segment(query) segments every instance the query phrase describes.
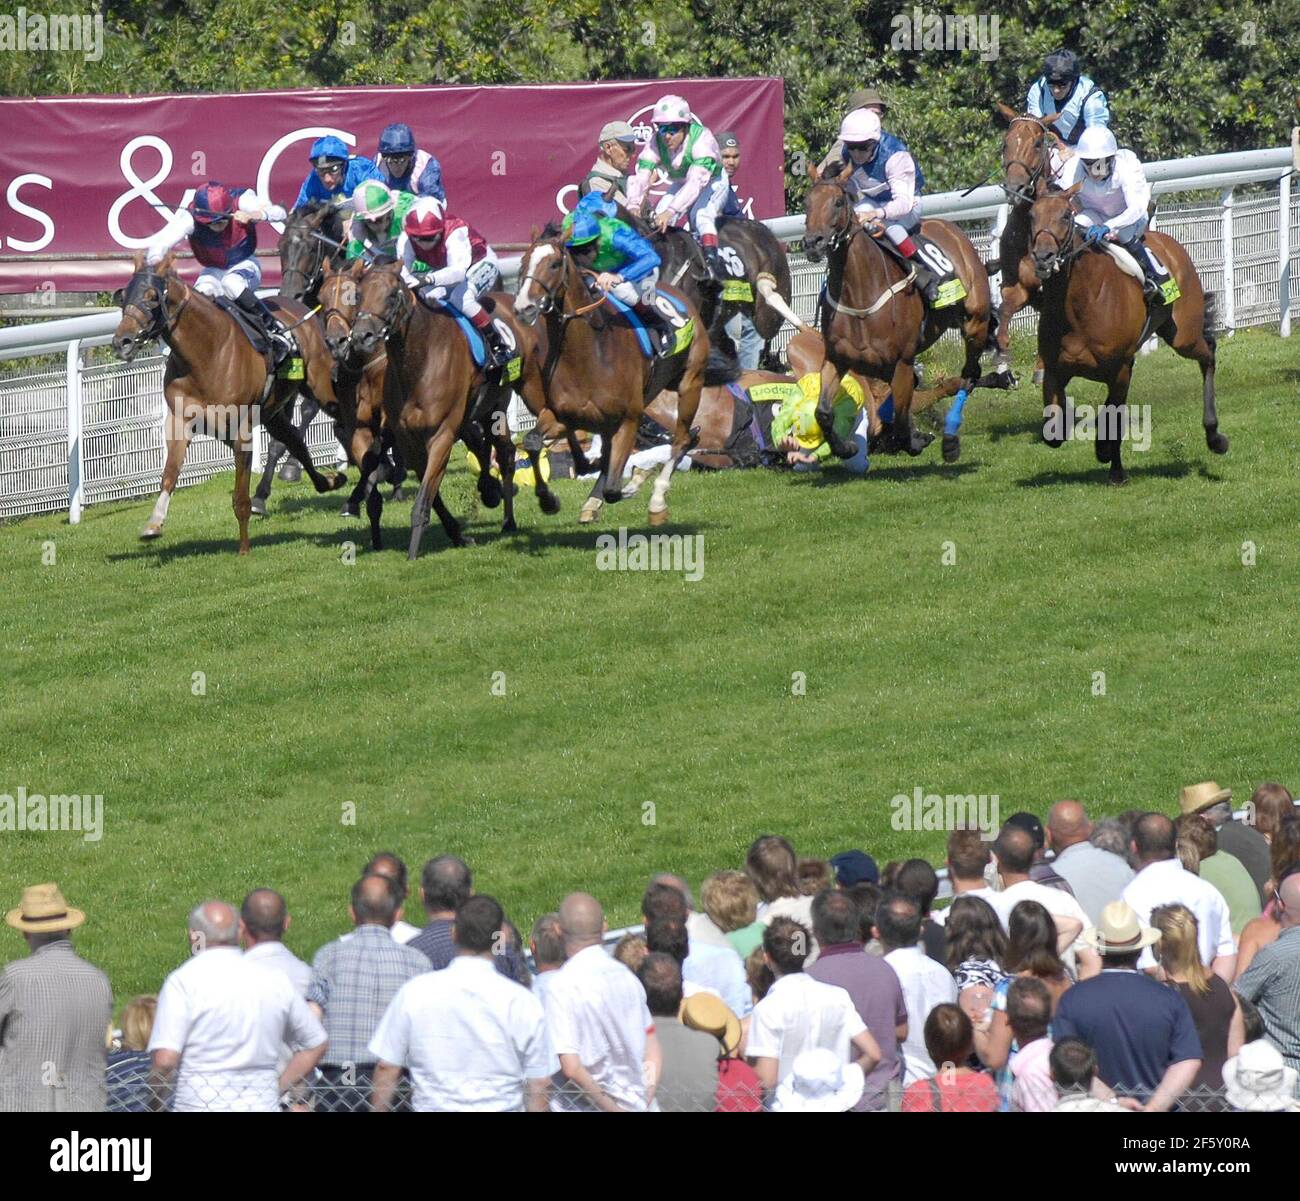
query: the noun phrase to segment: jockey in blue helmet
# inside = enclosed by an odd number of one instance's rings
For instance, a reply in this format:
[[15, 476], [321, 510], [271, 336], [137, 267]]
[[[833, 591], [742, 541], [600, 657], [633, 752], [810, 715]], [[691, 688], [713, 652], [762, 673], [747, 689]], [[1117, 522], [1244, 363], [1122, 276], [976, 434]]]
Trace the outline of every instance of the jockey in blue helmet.
[[306, 176], [293, 207], [299, 209], [315, 202], [348, 199], [359, 184], [368, 179], [382, 179], [379, 170], [371, 160], [363, 156], [350, 156], [346, 144], [337, 136], [327, 135], [314, 141], [308, 154], [314, 170]]
[[393, 123], [385, 127], [380, 136], [378, 147], [378, 166], [381, 176], [391, 189], [410, 193], [419, 196], [431, 195], [445, 203], [446, 199], [439, 162], [426, 151], [418, 149], [411, 128], [403, 123]]

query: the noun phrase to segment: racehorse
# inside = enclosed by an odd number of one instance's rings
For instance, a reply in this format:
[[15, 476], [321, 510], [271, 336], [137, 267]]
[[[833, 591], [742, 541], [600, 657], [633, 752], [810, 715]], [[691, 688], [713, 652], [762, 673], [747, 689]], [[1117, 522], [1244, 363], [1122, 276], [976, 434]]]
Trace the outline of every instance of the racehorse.
[[1059, 426], [1066, 384], [1077, 376], [1107, 384], [1107, 397], [1097, 419], [1096, 450], [1098, 462], [1110, 464], [1109, 483], [1122, 484], [1128, 480], [1121, 461], [1121, 443], [1127, 415], [1125, 407], [1136, 353], [1149, 334], [1158, 334], [1179, 355], [1199, 362], [1203, 379], [1203, 421], [1208, 449], [1222, 455], [1230, 448], [1228, 438], [1219, 432], [1214, 386], [1216, 347], [1210, 324], [1214, 297], [1206, 296], [1189, 255], [1177, 241], [1162, 233], [1148, 232], [1145, 240], [1177, 282], [1182, 294], [1172, 306], [1158, 305], [1149, 311], [1141, 283], [1120, 269], [1109, 253], [1089, 249], [1084, 242], [1070, 201], [1083, 184], [1079, 183], [1063, 191], [1048, 190], [1030, 208], [1030, 254], [1041, 289], [1038, 346], [1044, 365], [1044, 438], [1051, 446], [1060, 446], [1066, 432]]
[[[889, 382], [896, 411], [884, 440], [884, 450], [919, 455], [930, 440], [915, 430], [911, 422], [916, 357], [949, 328], [959, 327], [967, 349], [961, 376], [965, 390], [973, 388], [980, 375], [980, 361], [991, 331], [990, 289], [985, 268], [966, 236], [952, 223], [940, 220], [923, 220], [920, 232], [937, 246], [960, 277], [967, 293], [963, 303], [935, 312], [928, 309], [914, 283], [914, 272], [884, 247], [885, 238], [871, 236], [856, 219], [848, 175], [833, 169], [811, 185], [806, 199], [805, 252], [811, 262], [828, 261], [827, 283], [820, 308], [820, 324], [826, 340], [827, 357], [817, 417], [836, 456], [849, 459], [858, 450], [852, 442], [844, 443], [833, 430], [833, 403], [840, 375], [849, 370]], [[960, 439], [951, 421], [942, 442], [944, 461], [953, 463], [960, 455]]]
[[[288, 215], [278, 248], [281, 265], [281, 297], [302, 302], [310, 308], [317, 306], [327, 265], [336, 265], [342, 261], [344, 232], [340, 207], [331, 202], [319, 201], [294, 210]], [[285, 444], [276, 438], [268, 448], [267, 461], [253, 499], [253, 512], [264, 516], [274, 477], [286, 450]], [[308, 398], [303, 404], [297, 431], [305, 439], [306, 431], [319, 411], [319, 407]], [[346, 434], [336, 427], [335, 433], [342, 441]]]
[[1002, 186], [1008, 197], [1008, 215], [999, 241], [998, 264], [1001, 274], [1001, 293], [996, 332], [996, 351], [993, 376], [1002, 378], [1006, 386], [1013, 386], [1016, 380], [1011, 372], [1009, 346], [1011, 320], [1026, 304], [1037, 303], [1038, 281], [1029, 258], [1029, 210], [1034, 200], [1048, 188], [1052, 178], [1051, 151], [1056, 139], [1051, 129], [1058, 115], [1039, 117], [1020, 113], [1004, 103], [998, 103], [996, 110], [1008, 123], [1001, 154], [1001, 162], [1005, 180]]
[[295, 394], [302, 391], [331, 411], [336, 407], [330, 372], [330, 359], [317, 324], [309, 319], [304, 305], [282, 300], [272, 301], [283, 321], [292, 326], [303, 359], [304, 380], [283, 379], [271, 374], [267, 357], [255, 350], [235, 319], [184, 281], [174, 271], [174, 251], [152, 268], [145, 265], [143, 252], [136, 256], [131, 279], [123, 293], [122, 316], [113, 338], [113, 348], [122, 361], [130, 361], [143, 343], [160, 336], [171, 349], [165, 370], [164, 395], [168, 413], [165, 433], [167, 452], [160, 493], [141, 539], [159, 537], [190, 441], [196, 433], [207, 433], [225, 442], [234, 452], [235, 478], [232, 503], [239, 525], [239, 554], [247, 554], [252, 430], [259, 421], [302, 462], [318, 492], [332, 491], [346, 484], [345, 474], [323, 475], [314, 468], [301, 438], [287, 418]]
[[660, 525], [668, 521], [667, 497], [675, 464], [692, 445], [692, 431], [709, 353], [709, 338], [702, 326], [698, 309], [677, 289], [662, 285], [656, 303], [677, 331], [674, 352], [666, 357], [646, 357], [641, 351], [637, 332], [623, 320], [613, 317], [601, 294], [595, 294], [565, 248], [563, 232], [551, 224], [540, 234], [535, 233], [523, 260], [513, 309], [523, 322], [530, 326], [545, 318], [538, 330], [537, 354], [542, 364], [543, 395], [527, 390], [521, 392], [528, 407], [539, 415], [543, 405], [569, 428], [601, 433], [601, 461], [595, 485], [580, 513], [580, 523], [595, 522], [605, 502], [614, 503], [623, 498], [622, 475], [646, 406], [663, 388], [678, 392], [678, 411], [673, 433], [672, 453], [655, 482], [649, 507], [649, 524]]
[[[408, 559], [416, 558], [432, 506], [454, 546], [472, 545], [440, 497], [439, 490], [454, 441], [485, 414], [503, 413], [509, 398], [501, 370], [486, 373], [478, 367], [454, 318], [417, 300], [402, 280], [400, 263], [374, 265], [363, 273], [350, 338], [360, 355], [373, 356], [386, 341], [388, 360], [383, 398], [384, 418], [407, 462], [421, 474], [421, 485], [412, 512]], [[503, 320], [519, 354], [518, 371], [539, 396], [541, 388], [532, 342], [509, 314], [508, 298], [498, 294], [483, 298], [494, 317]], [[516, 530], [513, 509], [514, 446], [501, 422], [493, 436], [505, 505], [503, 532]], [[538, 471], [533, 490], [544, 513], [557, 513], [560, 504]], [[382, 499], [373, 488], [366, 501], [375, 535]], [[484, 442], [469, 442], [486, 474], [489, 458]]]

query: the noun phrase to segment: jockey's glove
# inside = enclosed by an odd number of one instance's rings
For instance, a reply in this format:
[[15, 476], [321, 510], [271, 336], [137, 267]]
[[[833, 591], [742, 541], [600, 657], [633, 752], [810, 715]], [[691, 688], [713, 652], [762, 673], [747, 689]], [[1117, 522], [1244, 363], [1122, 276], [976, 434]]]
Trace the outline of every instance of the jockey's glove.
[[1096, 245], [1102, 242], [1110, 232], [1106, 225], [1095, 224], [1088, 227], [1084, 236], [1086, 242], [1091, 245]]

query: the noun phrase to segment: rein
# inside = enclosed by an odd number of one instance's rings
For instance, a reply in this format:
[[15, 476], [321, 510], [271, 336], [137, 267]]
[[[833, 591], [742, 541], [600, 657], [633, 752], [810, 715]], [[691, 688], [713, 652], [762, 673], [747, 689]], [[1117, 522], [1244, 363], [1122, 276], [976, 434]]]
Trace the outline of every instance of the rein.
[[[872, 316], [896, 296], [913, 284], [916, 278], [916, 271], [912, 266], [905, 276], [884, 290], [868, 308], [861, 309], [846, 305], [838, 298], [830, 295], [828, 274], [827, 301], [836, 312], [860, 318]], [[850, 212], [847, 226], [833, 231], [827, 242], [826, 250], [828, 258], [844, 248], [847, 262], [847, 250], [856, 236], [864, 231], [865, 227], [858, 223]], [[841, 296], [843, 293], [843, 279], [841, 275]], [[837, 181], [826, 181], [833, 184]]]
[[[142, 317], [148, 319], [148, 326], [141, 332], [145, 339], [160, 337], [166, 340], [173, 331], [190, 301], [193, 290], [178, 277], [165, 277], [153, 272], [136, 275], [132, 281], [141, 280], [143, 286], [153, 286], [159, 297], [157, 307], [150, 311], [142, 307], [133, 297], [139, 288], [129, 288], [132, 295], [124, 296], [122, 308], [124, 312], [128, 309], [133, 309]], [[166, 308], [168, 300], [168, 285], [170, 278], [175, 278], [185, 289], [185, 295], [174, 314], [168, 314]]]
[[[1000, 185], [1005, 194], [1018, 206], [1032, 202], [1035, 197], [1038, 183], [1046, 171], [1050, 157], [1050, 152], [1047, 139], [1050, 130], [1040, 119], [1029, 115], [1019, 115], [1009, 122], [1007, 131], [1018, 122], [1028, 122], [1037, 126], [1041, 134], [1039, 158], [1037, 164], [1029, 174], [1028, 182], [1024, 190], [1013, 188], [1003, 181]], [[1008, 165], [1004, 151], [1003, 170], [1005, 176]], [[1018, 160], [1012, 160], [1016, 165], [1026, 166]]]

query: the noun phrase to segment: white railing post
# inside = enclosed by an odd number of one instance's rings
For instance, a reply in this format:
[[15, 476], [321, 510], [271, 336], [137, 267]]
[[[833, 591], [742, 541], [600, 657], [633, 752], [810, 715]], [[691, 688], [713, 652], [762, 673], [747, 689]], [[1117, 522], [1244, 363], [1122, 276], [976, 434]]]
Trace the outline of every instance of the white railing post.
[[1289, 295], [1290, 285], [1290, 258], [1291, 254], [1290, 239], [1291, 178], [1289, 174], [1281, 177], [1279, 181], [1279, 217], [1278, 240], [1279, 272], [1279, 332], [1281, 337], [1289, 337], [1291, 321]]
[[1222, 320], [1225, 331], [1229, 336], [1235, 332], [1236, 319], [1235, 306], [1234, 233], [1233, 221], [1234, 189], [1228, 186], [1221, 192], [1222, 216], [1223, 296]]
[[68, 345], [66, 355], [66, 389], [68, 462], [67, 471], [69, 524], [80, 523], [83, 505], [83, 465], [81, 343], [79, 339], [73, 339]]

